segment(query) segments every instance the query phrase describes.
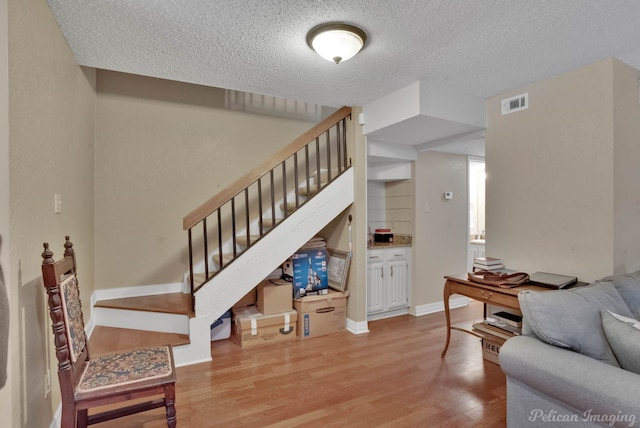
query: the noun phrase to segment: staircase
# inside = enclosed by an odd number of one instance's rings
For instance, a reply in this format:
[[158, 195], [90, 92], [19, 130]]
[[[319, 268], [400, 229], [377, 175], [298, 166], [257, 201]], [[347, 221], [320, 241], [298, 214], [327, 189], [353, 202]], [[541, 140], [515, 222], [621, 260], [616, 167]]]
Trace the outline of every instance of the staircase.
[[[188, 231], [189, 270], [185, 275], [185, 284], [169, 293], [153, 296], [139, 296], [126, 299], [103, 299], [94, 305], [96, 336], [101, 337], [111, 329], [118, 334], [123, 334], [123, 328], [132, 330], [123, 337], [139, 334], [139, 330], [156, 332], [157, 340], [146, 334], [146, 339], [172, 343], [177, 366], [211, 360], [210, 325], [260, 282], [271, 274], [289, 257], [348, 207], [353, 201], [354, 178], [347, 152], [347, 127], [351, 125], [351, 108], [343, 107], [268, 159], [264, 163], [223, 190], [183, 218], [184, 229]], [[187, 289], [190, 293], [180, 292]]]

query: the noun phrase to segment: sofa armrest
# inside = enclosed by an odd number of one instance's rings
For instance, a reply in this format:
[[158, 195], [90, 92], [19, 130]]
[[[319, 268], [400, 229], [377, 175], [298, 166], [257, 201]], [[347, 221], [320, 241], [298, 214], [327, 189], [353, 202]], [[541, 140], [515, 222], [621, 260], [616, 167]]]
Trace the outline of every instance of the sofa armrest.
[[613, 415], [619, 414], [634, 415], [640, 419], [638, 403], [640, 403], [640, 375], [604, 363], [572, 351], [553, 346], [529, 336], [518, 336], [508, 340], [500, 349], [499, 357], [501, 368], [509, 378], [558, 401], [569, 407], [582, 411], [591, 410], [592, 414]]

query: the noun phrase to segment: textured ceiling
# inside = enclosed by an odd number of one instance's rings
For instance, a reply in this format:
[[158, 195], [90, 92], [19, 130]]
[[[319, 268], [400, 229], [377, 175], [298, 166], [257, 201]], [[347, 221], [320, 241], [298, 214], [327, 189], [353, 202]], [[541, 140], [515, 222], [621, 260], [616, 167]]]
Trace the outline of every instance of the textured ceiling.
[[[640, 0], [472, 0], [409, 1], [405, 0], [132, 0], [89, 1], [85, 0], [47, 0], [79, 64], [94, 67], [288, 98], [330, 106], [363, 105], [421, 79], [484, 98], [612, 56], [617, 57], [640, 69]], [[315, 25], [330, 21], [341, 21], [356, 24], [366, 31], [370, 39], [364, 50], [352, 60], [336, 65], [320, 58], [306, 44], [306, 34]]]

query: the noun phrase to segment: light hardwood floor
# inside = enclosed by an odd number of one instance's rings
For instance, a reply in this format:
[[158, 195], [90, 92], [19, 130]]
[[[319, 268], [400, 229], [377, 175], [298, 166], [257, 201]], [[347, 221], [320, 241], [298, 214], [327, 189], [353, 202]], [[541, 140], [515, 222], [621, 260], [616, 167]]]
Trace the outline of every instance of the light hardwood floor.
[[[212, 342], [213, 362], [177, 368], [176, 408], [179, 427], [457, 427], [505, 427], [505, 377], [498, 365], [483, 360], [480, 339], [454, 330], [448, 353], [444, 360], [439, 357], [445, 341], [445, 320], [443, 312], [420, 317], [404, 316], [369, 322], [369, 334], [357, 335], [345, 332], [308, 340], [243, 349], [229, 340]], [[166, 427], [163, 410], [160, 409], [99, 425], [103, 428]], [[452, 312], [453, 322], [480, 320], [483, 306], [476, 302]]]

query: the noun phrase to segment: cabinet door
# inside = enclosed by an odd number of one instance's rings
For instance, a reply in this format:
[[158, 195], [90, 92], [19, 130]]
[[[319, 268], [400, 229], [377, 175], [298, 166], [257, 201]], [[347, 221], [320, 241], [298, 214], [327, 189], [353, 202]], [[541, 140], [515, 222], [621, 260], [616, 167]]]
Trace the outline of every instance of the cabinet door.
[[389, 274], [385, 283], [387, 286], [387, 309], [394, 309], [408, 306], [409, 302], [408, 301], [408, 271], [407, 260], [403, 261], [392, 261], [388, 262], [388, 266]]
[[373, 262], [369, 261], [367, 268], [367, 314], [375, 313], [384, 310], [384, 293], [385, 289], [384, 284], [384, 263], [381, 261], [375, 261]]

